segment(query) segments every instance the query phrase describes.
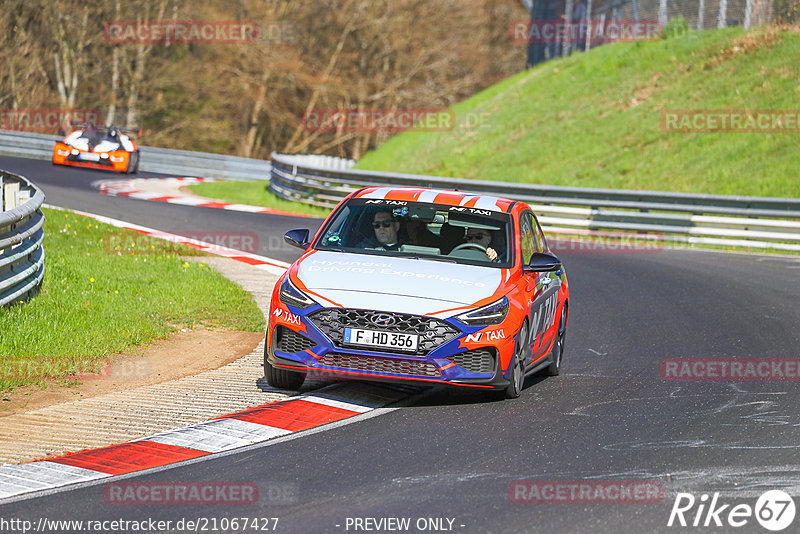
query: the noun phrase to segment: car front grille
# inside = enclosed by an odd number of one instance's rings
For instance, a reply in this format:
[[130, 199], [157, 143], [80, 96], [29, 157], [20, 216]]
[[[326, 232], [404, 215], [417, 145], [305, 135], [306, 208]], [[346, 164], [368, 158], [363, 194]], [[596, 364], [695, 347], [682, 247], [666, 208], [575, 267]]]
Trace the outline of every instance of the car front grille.
[[[459, 334], [459, 330], [451, 325], [441, 320], [429, 317], [391, 312], [380, 312], [375, 310], [345, 309], [332, 308], [318, 311], [310, 315], [309, 319], [327, 336], [338, 346], [342, 346], [345, 327], [377, 330], [420, 335], [416, 354], [426, 354], [435, 348], [453, 339]], [[390, 324], [383, 326], [372, 321], [375, 315], [388, 316]]]
[[416, 360], [396, 359], [334, 353], [329, 353], [320, 358], [319, 363], [326, 366], [342, 368], [359, 371], [398, 374], [427, 377], [440, 377], [441, 374], [437, 366], [429, 362]]
[[277, 350], [288, 353], [294, 353], [303, 351], [315, 347], [317, 344], [310, 339], [288, 328], [280, 325], [276, 327], [275, 335], [277, 340], [275, 346]]
[[451, 362], [468, 371], [476, 373], [494, 373], [495, 369], [495, 350], [488, 348], [481, 348], [449, 356], [446, 358]]

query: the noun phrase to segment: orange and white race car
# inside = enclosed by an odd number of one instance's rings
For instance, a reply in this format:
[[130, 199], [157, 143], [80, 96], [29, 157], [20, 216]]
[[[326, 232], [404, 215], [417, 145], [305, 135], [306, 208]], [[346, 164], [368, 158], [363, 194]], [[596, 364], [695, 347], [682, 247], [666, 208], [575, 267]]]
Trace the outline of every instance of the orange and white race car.
[[137, 143], [124, 134], [121, 129], [113, 126], [106, 128], [99, 128], [89, 123], [68, 134], [63, 141], [57, 141], [54, 146], [52, 163], [58, 165], [64, 165], [112, 170], [127, 173], [136, 173], [139, 165], [140, 153]]

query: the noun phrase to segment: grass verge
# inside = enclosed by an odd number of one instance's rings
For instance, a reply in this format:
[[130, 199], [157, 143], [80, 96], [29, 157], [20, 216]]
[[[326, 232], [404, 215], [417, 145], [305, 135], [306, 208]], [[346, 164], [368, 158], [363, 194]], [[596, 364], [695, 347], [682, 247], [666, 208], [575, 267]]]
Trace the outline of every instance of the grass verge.
[[196, 250], [164, 241], [148, 240], [144, 249], [140, 234], [119, 229], [70, 212], [44, 209], [47, 220], [45, 224], [45, 277], [40, 293], [27, 303], [0, 309], [0, 390], [8, 390], [16, 387], [85, 372], [98, 372], [105, 364], [108, 356], [166, 337], [177, 329], [201, 325], [259, 332], [265, 325], [263, 315], [248, 292], [202, 263], [188, 262], [180, 256], [199, 255]]
[[402, 132], [362, 158], [356, 168], [457, 177], [570, 186], [784, 197], [800, 197], [800, 180], [795, 179], [800, 160], [796, 133], [680, 133], [661, 129], [662, 110], [779, 110], [797, 113], [800, 90], [800, 30], [768, 26], [745, 32], [739, 28], [690, 33], [666, 40], [612, 44], [540, 65], [491, 87], [453, 107], [457, 117], [455, 129], [447, 132]]
[[189, 187], [195, 194], [228, 202], [259, 206], [277, 210], [320, 218], [325, 218], [331, 210], [323, 208], [285, 200], [277, 196], [267, 189], [267, 183], [262, 181], [217, 181], [190, 185]]

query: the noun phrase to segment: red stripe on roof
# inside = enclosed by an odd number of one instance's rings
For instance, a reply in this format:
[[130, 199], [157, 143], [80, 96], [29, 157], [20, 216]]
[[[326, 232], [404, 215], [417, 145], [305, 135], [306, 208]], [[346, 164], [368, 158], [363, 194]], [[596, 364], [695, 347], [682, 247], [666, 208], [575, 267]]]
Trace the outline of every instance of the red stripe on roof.
[[451, 205], [460, 206], [460, 202], [463, 200], [464, 196], [463, 194], [455, 193], [448, 193], [445, 192], [437, 194], [433, 202], [436, 203], [447, 204]]
[[514, 201], [508, 199], [504, 199], [500, 198], [496, 203], [496, 204], [503, 212], [507, 212]]
[[146, 440], [115, 445], [98, 449], [79, 452], [62, 457], [50, 459], [48, 461], [87, 469], [114, 475], [123, 474], [174, 463], [206, 455], [210, 453]]
[[388, 192], [385, 196], [385, 200], [412, 201], [416, 201], [420, 195], [425, 190], [421, 189], [396, 189]]
[[276, 403], [224, 417], [265, 425], [290, 431], [299, 431], [304, 430], [351, 417], [360, 413], [351, 410], [300, 400], [293, 400], [285, 402]]

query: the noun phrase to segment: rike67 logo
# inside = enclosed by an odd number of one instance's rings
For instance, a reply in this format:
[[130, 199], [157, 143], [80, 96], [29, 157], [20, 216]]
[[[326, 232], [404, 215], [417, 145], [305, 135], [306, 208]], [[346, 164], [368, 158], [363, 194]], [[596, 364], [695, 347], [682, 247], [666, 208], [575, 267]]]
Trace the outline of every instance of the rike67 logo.
[[719, 493], [715, 492], [711, 498], [708, 494], [701, 495], [699, 499], [689, 493], [677, 493], [670, 515], [667, 526], [694, 527], [744, 527], [753, 525], [753, 519], [765, 529], [776, 532], [781, 531], [792, 525], [795, 518], [796, 510], [793, 498], [785, 492], [780, 490], [771, 490], [762, 494], [756, 502], [754, 507], [744, 503], [733, 505], [721, 501]]

